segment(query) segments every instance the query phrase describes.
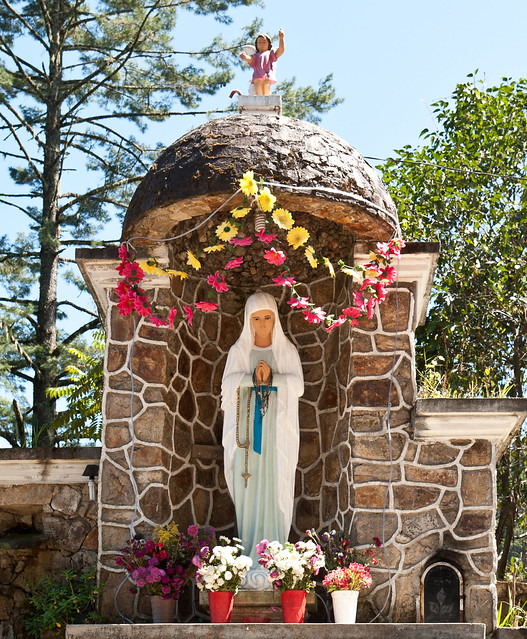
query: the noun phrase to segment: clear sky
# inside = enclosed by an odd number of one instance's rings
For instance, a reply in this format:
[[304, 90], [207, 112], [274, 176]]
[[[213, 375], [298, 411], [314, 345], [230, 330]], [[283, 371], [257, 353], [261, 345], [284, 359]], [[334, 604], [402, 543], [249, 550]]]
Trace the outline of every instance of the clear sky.
[[[488, 87], [498, 83], [502, 77], [518, 78], [527, 76], [527, 2], [522, 0], [443, 0], [439, 3], [428, 0], [322, 0], [265, 0], [265, 9], [246, 8], [234, 10], [235, 22], [228, 29], [208, 19], [189, 17], [183, 19], [181, 33], [184, 45], [201, 45], [208, 35], [221, 31], [225, 36], [237, 34], [237, 28], [257, 15], [264, 17], [264, 30], [274, 35], [282, 27], [286, 35], [286, 51], [278, 63], [278, 80], [295, 76], [300, 85], [314, 84], [332, 72], [338, 95], [346, 101], [323, 117], [321, 125], [341, 136], [366, 156], [384, 157], [406, 144], [416, 145], [421, 130], [435, 126], [429, 105], [436, 100], [449, 97], [457, 84], [477, 69]], [[248, 66], [245, 72], [240, 71], [225, 93], [206, 101], [207, 106], [224, 106], [231, 88], [246, 89], [251, 77]], [[181, 123], [182, 131], [197, 125], [197, 118]], [[204, 29], [186, 28], [199, 23]]]

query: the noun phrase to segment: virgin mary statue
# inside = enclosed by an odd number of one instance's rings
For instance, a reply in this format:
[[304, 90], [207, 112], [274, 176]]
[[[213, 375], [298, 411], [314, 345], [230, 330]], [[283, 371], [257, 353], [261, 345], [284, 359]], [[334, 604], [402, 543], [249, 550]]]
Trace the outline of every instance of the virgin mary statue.
[[242, 333], [229, 352], [222, 382], [222, 408], [224, 412], [223, 440], [225, 477], [235, 507], [238, 532], [247, 553], [257, 562], [258, 557], [254, 546], [263, 539], [287, 541], [292, 520], [295, 474], [298, 459], [299, 441], [298, 400], [304, 389], [302, 368], [297, 350], [285, 336], [278, 317], [276, 301], [271, 295], [257, 291], [249, 297], [246, 303]]

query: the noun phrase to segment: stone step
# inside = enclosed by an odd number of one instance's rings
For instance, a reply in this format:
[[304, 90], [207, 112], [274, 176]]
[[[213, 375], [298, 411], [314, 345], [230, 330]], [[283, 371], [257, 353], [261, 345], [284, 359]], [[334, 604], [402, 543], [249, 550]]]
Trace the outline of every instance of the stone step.
[[67, 625], [66, 639], [154, 639], [228, 639], [387, 639], [471, 639], [485, 639], [485, 625], [480, 623], [416, 624], [297, 624], [236, 624], [192, 624], [78, 625]]

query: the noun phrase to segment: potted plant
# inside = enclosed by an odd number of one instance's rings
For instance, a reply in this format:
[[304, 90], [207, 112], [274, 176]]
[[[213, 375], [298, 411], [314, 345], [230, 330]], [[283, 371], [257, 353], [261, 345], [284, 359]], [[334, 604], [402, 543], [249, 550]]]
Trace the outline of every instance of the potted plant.
[[339, 567], [327, 573], [323, 580], [323, 585], [332, 597], [335, 623], [355, 623], [358, 597], [359, 591], [372, 585], [372, 579], [369, 568], [363, 564], [355, 562], [345, 567]]
[[344, 531], [331, 530], [323, 533], [319, 536], [313, 529], [306, 532], [310, 538], [321, 546], [325, 559], [327, 573], [322, 583], [327, 592], [331, 594], [335, 619], [335, 623], [354, 623], [356, 618], [357, 602], [360, 589], [371, 587], [372, 581], [369, 566], [378, 564], [374, 556], [374, 546], [378, 547], [382, 544], [377, 537], [373, 537], [373, 544], [365, 549], [356, 549], [353, 545], [349, 534]]
[[305, 613], [306, 593], [316, 585], [313, 579], [324, 566], [324, 556], [320, 547], [311, 540], [293, 543], [287, 542], [283, 545], [277, 541], [262, 540], [256, 547], [257, 553], [260, 557], [259, 564], [268, 570], [270, 579], [274, 589], [281, 591], [282, 611], [284, 623], [302, 623]]
[[252, 559], [242, 554], [244, 548], [241, 544], [241, 540], [234, 537], [232, 541], [224, 536], [219, 536], [219, 544], [209, 547], [203, 547], [200, 552], [195, 555], [192, 561], [196, 567], [196, 579], [199, 590], [208, 592], [211, 623], [229, 623], [233, 606], [233, 599], [245, 576], [252, 565]]
[[192, 563], [193, 556], [211, 541], [214, 533], [213, 529], [207, 527], [203, 528], [193, 525], [188, 527], [186, 531], [181, 532], [174, 522], [165, 527], [156, 527], [152, 539], [145, 540], [136, 538], [129, 540], [116, 559], [116, 565], [124, 567], [135, 585], [131, 592], [136, 593], [138, 589], [143, 590], [147, 597], [151, 598], [153, 618], [154, 623], [170, 623], [174, 620], [175, 603], [183, 589], [195, 572], [195, 567]]

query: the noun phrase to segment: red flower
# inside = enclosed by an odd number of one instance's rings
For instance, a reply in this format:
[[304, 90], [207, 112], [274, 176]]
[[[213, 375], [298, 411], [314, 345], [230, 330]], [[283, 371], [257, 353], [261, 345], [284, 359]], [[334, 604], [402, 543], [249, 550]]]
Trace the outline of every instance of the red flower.
[[229, 240], [229, 244], [230, 243], [236, 246], [247, 246], [251, 245], [253, 241], [251, 237], [250, 236], [246, 236], [242, 238], [234, 237]]
[[325, 318], [326, 312], [319, 307], [312, 309], [303, 310], [304, 317], [308, 322], [318, 324], [322, 322]]
[[148, 319], [148, 321], [156, 326], [165, 326], [168, 324], [167, 323], [166, 319], [165, 319], [159, 315], [153, 315], [152, 313]]
[[347, 317], [357, 318], [361, 316], [362, 312], [360, 309], [352, 306], [342, 309], [342, 314], [346, 316]]
[[204, 301], [200, 302], [198, 302], [194, 305], [203, 312], [208, 312], [215, 311], [217, 308], [217, 304]]
[[186, 319], [189, 326], [193, 325], [192, 324], [193, 317], [193, 313], [192, 309], [188, 306], [183, 306], [183, 309], [186, 315]]
[[326, 332], [330, 333], [334, 330], [333, 329], [339, 326], [340, 326], [346, 322], [346, 318], [344, 315], [340, 315], [339, 318], [331, 322], [331, 324], [325, 328]]
[[272, 242], [277, 238], [277, 234], [267, 234], [265, 233], [265, 229], [263, 229], [256, 233], [256, 238], [260, 241], [268, 244]]
[[368, 319], [372, 319], [374, 314], [376, 299], [372, 296], [368, 301], [367, 303]]
[[387, 284], [390, 284], [394, 282], [397, 274], [396, 269], [392, 266], [386, 266], [382, 271], [379, 277], [380, 280]]
[[151, 315], [151, 308], [147, 298], [143, 295], [139, 295], [135, 294], [134, 299], [134, 304], [133, 308], [138, 312], [138, 314], [144, 317], [147, 317]]
[[292, 298], [286, 302], [293, 308], [307, 308], [309, 305], [310, 307], [309, 298], [305, 297], [300, 297], [296, 298]]
[[144, 273], [137, 262], [129, 262], [125, 261], [120, 264], [116, 269], [122, 277], [134, 283], [140, 282], [144, 277]]
[[264, 252], [264, 258], [271, 264], [276, 265], [280, 265], [284, 263], [286, 259], [286, 255], [282, 251], [278, 251], [272, 246], [271, 249]]
[[287, 271], [283, 271], [280, 275], [280, 276], [276, 278], [272, 278], [273, 282], [275, 282], [275, 285], [280, 286], [287, 286], [291, 287], [295, 285], [297, 283], [296, 282], [292, 276], [288, 276], [284, 277], [284, 276]]
[[227, 270], [238, 267], [242, 264], [244, 259], [243, 256], [241, 256], [231, 260], [226, 264], [224, 268]]
[[119, 247], [118, 252], [119, 257], [122, 261], [131, 260], [133, 259], [133, 253], [128, 251], [127, 245], [124, 243]]
[[353, 300], [353, 304], [360, 309], [362, 309], [365, 307], [366, 301], [360, 291], [354, 291]]
[[223, 275], [220, 276], [219, 271], [216, 271], [215, 275], [210, 274], [207, 278], [207, 283], [215, 289], [216, 291], [221, 292], [228, 291], [228, 287], [225, 282], [225, 276]]
[[130, 315], [134, 309], [134, 305], [135, 293], [129, 289], [127, 292], [123, 293], [119, 296], [119, 300], [117, 305], [119, 309], [119, 314], [125, 316]]
[[171, 329], [173, 328], [174, 320], [177, 313], [177, 309], [173, 307], [172, 306], [167, 316], [167, 319], [170, 330]]

